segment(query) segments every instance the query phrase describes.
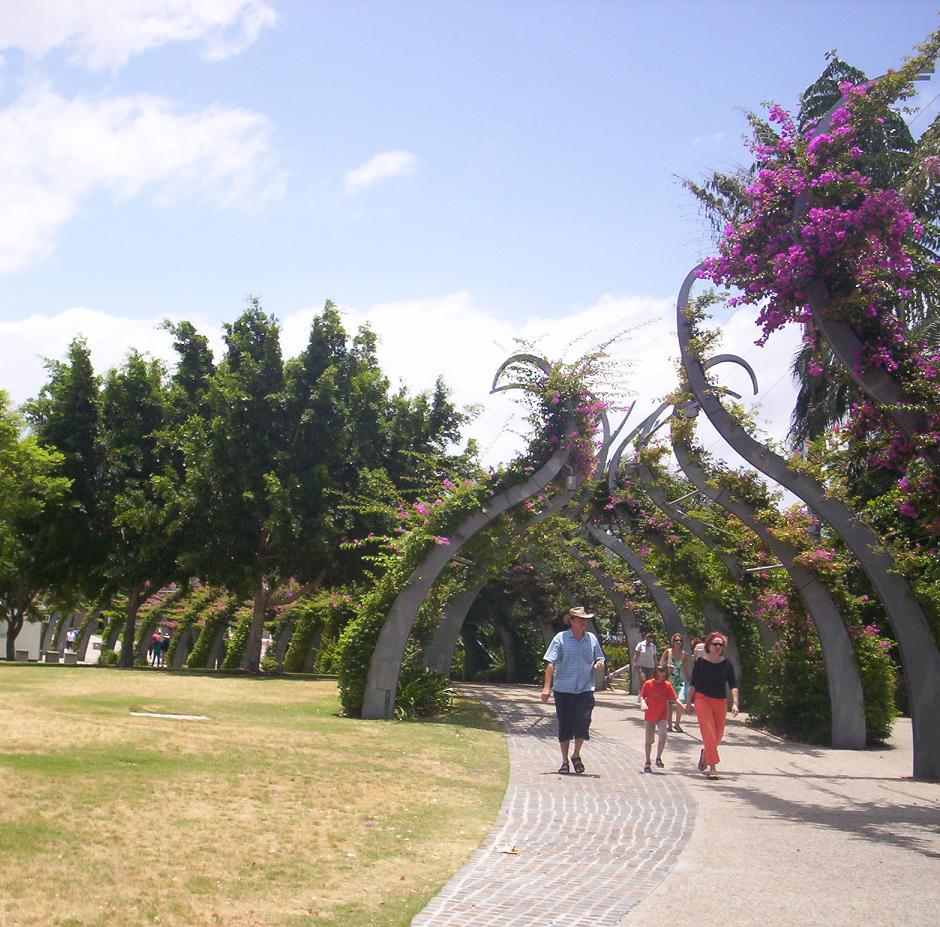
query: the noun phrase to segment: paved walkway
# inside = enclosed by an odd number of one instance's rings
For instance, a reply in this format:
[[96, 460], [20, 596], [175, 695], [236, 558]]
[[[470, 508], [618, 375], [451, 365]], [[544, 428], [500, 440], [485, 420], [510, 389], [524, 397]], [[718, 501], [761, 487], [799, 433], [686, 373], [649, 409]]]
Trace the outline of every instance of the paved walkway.
[[599, 693], [583, 776], [559, 776], [553, 707], [540, 705], [534, 687], [467, 686], [468, 691], [490, 704], [507, 726], [512, 773], [497, 823], [480, 848], [413, 922], [414, 927], [618, 927], [670, 927], [687, 920], [701, 927], [801, 925], [823, 921], [828, 927], [855, 926], [876, 914], [915, 923], [935, 923], [940, 899], [940, 784], [911, 781], [910, 723], [899, 720], [892, 743], [884, 749], [850, 752], [788, 744], [731, 720], [722, 750], [721, 781], [710, 783], [694, 770], [700, 744], [694, 720], [684, 725], [688, 733], [669, 737], [665, 771], [642, 773], [642, 722], [635, 698], [619, 693]]
[[550, 927], [616, 927], [627, 912], [659, 884], [678, 859], [691, 834], [694, 821], [694, 802], [680, 775], [642, 775], [642, 755], [636, 751], [633, 726], [623, 731], [623, 706], [636, 698], [599, 695], [590, 742], [582, 750], [587, 772], [580, 776], [556, 774], [560, 762], [553, 706], [539, 703], [537, 688], [472, 686], [465, 688], [490, 705], [507, 725], [511, 768], [510, 780], [496, 826], [468, 863], [413, 922], [413, 927], [501, 927], [510, 925]]

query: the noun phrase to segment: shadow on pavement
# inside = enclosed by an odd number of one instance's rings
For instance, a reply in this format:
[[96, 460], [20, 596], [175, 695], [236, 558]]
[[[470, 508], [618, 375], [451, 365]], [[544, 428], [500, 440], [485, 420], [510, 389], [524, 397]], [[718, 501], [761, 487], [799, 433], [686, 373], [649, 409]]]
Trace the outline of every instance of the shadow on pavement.
[[[940, 860], [938, 837], [940, 833], [940, 814], [935, 805], [895, 804], [888, 806], [875, 802], [857, 801], [834, 790], [819, 789], [839, 800], [839, 807], [826, 806], [805, 801], [793, 801], [755, 789], [732, 784], [724, 787], [727, 793], [748, 804], [756, 810], [776, 819], [798, 824], [809, 824], [828, 829], [835, 829], [862, 840], [885, 844]], [[843, 777], [848, 779], [868, 777]]]

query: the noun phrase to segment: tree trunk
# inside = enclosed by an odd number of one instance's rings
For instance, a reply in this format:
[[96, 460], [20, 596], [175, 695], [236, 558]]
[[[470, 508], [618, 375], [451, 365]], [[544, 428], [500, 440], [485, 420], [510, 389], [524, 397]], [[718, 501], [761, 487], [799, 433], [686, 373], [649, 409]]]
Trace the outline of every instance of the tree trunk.
[[6, 660], [11, 661], [15, 661], [15, 645], [16, 639], [21, 631], [25, 620], [25, 610], [18, 609], [14, 607], [9, 610], [6, 616], [7, 626], [6, 649]]
[[141, 587], [134, 587], [128, 595], [127, 613], [122, 636], [122, 645], [119, 663], [120, 667], [133, 667], [135, 659], [135, 635], [137, 614], [142, 602]]
[[265, 619], [268, 603], [271, 597], [272, 590], [266, 588], [263, 575], [259, 580], [254, 594], [252, 619], [248, 638], [242, 658], [241, 668], [252, 673], [260, 673], [261, 649]]

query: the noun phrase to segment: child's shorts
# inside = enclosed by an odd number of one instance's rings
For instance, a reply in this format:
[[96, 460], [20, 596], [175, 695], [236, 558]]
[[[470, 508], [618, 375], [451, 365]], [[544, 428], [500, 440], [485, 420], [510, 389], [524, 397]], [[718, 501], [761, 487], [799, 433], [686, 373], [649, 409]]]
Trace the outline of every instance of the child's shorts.
[[657, 721], [645, 721], [645, 743], [651, 746], [654, 742], [656, 733], [658, 730], [658, 736], [660, 740], [665, 740], [667, 736], [667, 723], [665, 719]]

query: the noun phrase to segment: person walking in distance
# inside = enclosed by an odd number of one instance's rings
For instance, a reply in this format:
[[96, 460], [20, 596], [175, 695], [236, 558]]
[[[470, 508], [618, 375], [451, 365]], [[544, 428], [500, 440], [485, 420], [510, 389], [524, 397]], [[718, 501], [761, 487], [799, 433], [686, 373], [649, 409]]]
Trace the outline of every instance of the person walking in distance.
[[671, 646], [662, 654], [661, 665], [667, 669], [667, 676], [677, 694], [677, 699], [669, 703], [667, 710], [667, 730], [684, 733], [680, 725], [680, 721], [683, 709], [681, 703], [685, 698], [690, 671], [689, 657], [683, 648], [683, 636], [677, 632], [671, 639]]
[[703, 746], [698, 765], [699, 771], [706, 772], [708, 779], [718, 779], [716, 767], [720, 761], [718, 746], [723, 737], [727, 708], [727, 689], [732, 693], [732, 717], [738, 714], [739, 695], [733, 666], [724, 656], [726, 641], [722, 634], [714, 632], [706, 636], [703, 656], [696, 660], [693, 666], [688, 693], [688, 700], [694, 707], [703, 741]]
[[[572, 765], [576, 774], [582, 774], [585, 768], [581, 756], [582, 742], [589, 739], [589, 731], [594, 704], [594, 671], [604, 667], [606, 660], [596, 636], [586, 630], [588, 621], [594, 616], [581, 607], [572, 607], [567, 614], [564, 621], [570, 628], [555, 635], [544, 654], [546, 664], [543, 689], [539, 697], [544, 704], [553, 692], [558, 726], [558, 736], [562, 760], [558, 773], [568, 774]], [[574, 750], [569, 760], [570, 743], [574, 739]]]
[[634, 666], [641, 676], [640, 685], [652, 678], [657, 664], [658, 649], [651, 632], [646, 632], [644, 639], [637, 644], [634, 650]]

